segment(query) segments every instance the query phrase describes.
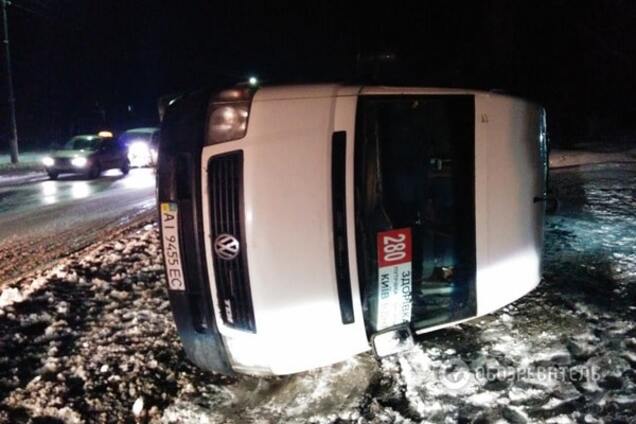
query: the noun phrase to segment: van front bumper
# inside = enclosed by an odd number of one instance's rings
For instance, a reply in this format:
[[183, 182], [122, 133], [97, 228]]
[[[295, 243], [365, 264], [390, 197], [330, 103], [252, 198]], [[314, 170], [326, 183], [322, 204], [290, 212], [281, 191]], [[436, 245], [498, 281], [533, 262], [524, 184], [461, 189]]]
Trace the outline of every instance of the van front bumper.
[[208, 93], [202, 92], [182, 98], [171, 108], [162, 125], [161, 141], [157, 173], [157, 199], [159, 207], [162, 203], [175, 203], [179, 212], [178, 226], [179, 231], [181, 258], [185, 282], [183, 290], [168, 290], [169, 297], [176, 325], [187, 357], [196, 365], [203, 369], [229, 375], [234, 373], [228, 359], [227, 351], [218, 330], [211, 299], [203, 236], [203, 227], [200, 203], [200, 189], [201, 171], [199, 166], [204, 132], [202, 127], [208, 100]]

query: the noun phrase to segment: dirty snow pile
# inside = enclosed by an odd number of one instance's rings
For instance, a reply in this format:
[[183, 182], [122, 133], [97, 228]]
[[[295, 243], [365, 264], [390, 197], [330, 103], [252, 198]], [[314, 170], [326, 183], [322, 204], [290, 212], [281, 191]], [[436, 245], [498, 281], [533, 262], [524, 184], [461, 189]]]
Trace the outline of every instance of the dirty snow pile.
[[136, 415], [142, 418], [156, 418], [184, 384], [181, 375], [185, 369], [191, 375], [199, 375], [184, 358], [175, 331], [165, 290], [156, 226], [148, 225], [121, 238], [69, 257], [52, 269], [39, 275], [24, 279], [3, 290], [0, 296], [0, 422], [19, 422], [31, 417], [58, 418], [65, 422], [124, 421]]

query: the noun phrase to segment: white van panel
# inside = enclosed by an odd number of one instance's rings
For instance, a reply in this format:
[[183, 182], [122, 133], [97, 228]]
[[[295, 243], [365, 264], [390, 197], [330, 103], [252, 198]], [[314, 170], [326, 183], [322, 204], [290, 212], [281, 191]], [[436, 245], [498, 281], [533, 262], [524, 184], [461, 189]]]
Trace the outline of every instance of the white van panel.
[[[353, 200], [353, 130], [355, 123], [355, 97], [343, 97], [336, 100], [334, 87], [326, 86], [313, 89], [311, 97], [270, 100], [278, 95], [267, 90], [258, 91], [252, 105], [247, 136], [241, 140], [204, 148], [201, 165], [206, 167], [210, 156], [240, 148], [244, 153], [245, 235], [257, 334], [236, 331], [224, 325], [217, 312], [219, 330], [226, 340], [230, 354], [244, 355], [235, 357], [236, 362], [258, 362], [250, 365], [260, 366], [274, 374], [287, 374], [334, 363], [369, 349], [360, 304], [355, 260], [350, 268], [351, 279], [356, 281], [353, 294], [355, 323], [342, 325], [335, 275], [331, 199], [331, 138], [334, 130], [344, 130], [348, 132], [347, 167], [348, 192]], [[202, 178], [203, 199], [208, 258], [212, 256], [206, 174]], [[347, 204], [350, 259], [355, 259], [355, 244], [352, 201]], [[213, 264], [209, 261], [209, 274], [216, 311], [220, 310], [214, 281]], [[260, 353], [249, 359], [249, 351]], [[232, 349], [238, 344], [249, 348]], [[272, 348], [277, 354], [268, 354]]]
[[541, 280], [541, 253], [543, 241], [544, 202], [533, 202], [534, 197], [543, 195], [544, 181], [539, 146], [541, 109], [531, 103], [510, 97], [484, 94], [475, 97], [476, 107], [476, 181], [477, 305], [479, 316], [491, 312], [517, 299], [533, 289]]

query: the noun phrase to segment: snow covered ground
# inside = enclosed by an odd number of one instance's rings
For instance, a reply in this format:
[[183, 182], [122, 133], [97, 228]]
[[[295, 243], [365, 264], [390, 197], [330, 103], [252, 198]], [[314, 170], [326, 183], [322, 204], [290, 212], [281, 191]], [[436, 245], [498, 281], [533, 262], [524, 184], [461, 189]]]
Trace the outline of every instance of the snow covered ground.
[[493, 315], [453, 328], [420, 337], [414, 351], [378, 363], [367, 353], [327, 368], [281, 378], [223, 377], [196, 369], [184, 358], [167, 301], [156, 226], [151, 223], [66, 258], [53, 268], [15, 282], [0, 293], [0, 422], [25, 422], [38, 416], [40, 421], [75, 422], [113, 421], [265, 423], [274, 422], [364, 423], [369, 422], [548, 422], [561, 423], [632, 422], [636, 414], [636, 240], [636, 164], [607, 164], [554, 171], [552, 181], [561, 200], [561, 210], [548, 218], [545, 257], [545, 281], [533, 293]]

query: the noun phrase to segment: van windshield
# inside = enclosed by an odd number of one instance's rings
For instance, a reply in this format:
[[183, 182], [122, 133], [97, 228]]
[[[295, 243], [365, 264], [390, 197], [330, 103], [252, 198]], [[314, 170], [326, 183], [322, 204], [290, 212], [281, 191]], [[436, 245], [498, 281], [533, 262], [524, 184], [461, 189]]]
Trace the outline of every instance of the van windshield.
[[475, 278], [476, 271], [475, 256], [474, 151], [474, 97], [466, 95], [447, 96], [364, 96], [359, 99], [356, 127], [355, 152], [355, 197], [357, 254], [362, 300], [368, 332], [373, 332], [409, 321], [413, 329], [417, 330], [476, 316]]

